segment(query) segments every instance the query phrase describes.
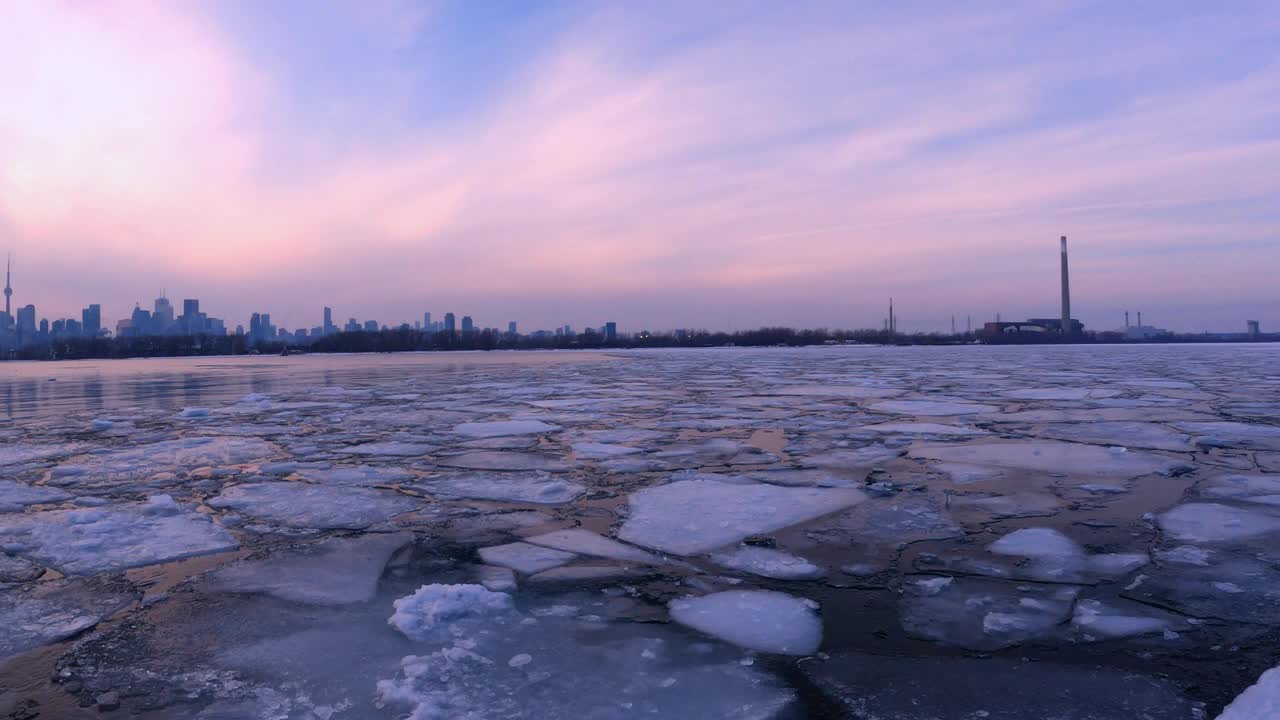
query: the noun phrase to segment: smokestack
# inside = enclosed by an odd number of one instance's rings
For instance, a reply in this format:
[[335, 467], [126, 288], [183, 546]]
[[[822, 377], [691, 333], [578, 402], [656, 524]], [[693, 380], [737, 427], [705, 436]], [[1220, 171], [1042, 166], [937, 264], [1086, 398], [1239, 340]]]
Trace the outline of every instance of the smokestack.
[[1061, 309], [1062, 313], [1061, 330], [1063, 335], [1069, 335], [1072, 329], [1071, 324], [1069, 278], [1067, 247], [1067, 236], [1061, 236]]

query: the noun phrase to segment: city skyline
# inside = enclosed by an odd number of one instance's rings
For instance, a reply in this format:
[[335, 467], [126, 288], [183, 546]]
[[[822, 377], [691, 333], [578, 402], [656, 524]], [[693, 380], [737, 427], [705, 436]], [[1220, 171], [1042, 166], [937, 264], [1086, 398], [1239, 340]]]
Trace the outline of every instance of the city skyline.
[[381, 318], [409, 319], [431, 298], [504, 323], [514, 307], [528, 326], [552, 326], [587, 306], [630, 327], [879, 326], [885, 297], [898, 297], [903, 329], [946, 330], [951, 315], [1039, 317], [1056, 309], [1043, 264], [1045, 240], [1064, 233], [1073, 239], [1075, 314], [1090, 327], [1116, 327], [1127, 309], [1175, 330], [1232, 329], [1248, 318], [1280, 326], [1280, 293], [1271, 277], [1280, 260], [1279, 176], [1280, 10], [1268, 3], [1167, 3], [1154, 10], [1083, 3], [892, 7], [861, 5], [611, 6], [569, 2], [503, 8], [461, 3], [290, 4], [286, 3], [90, 4], [53, 1], [14, 6], [0, 32], [0, 80], [8, 90], [0, 144], [0, 247], [11, 247], [42, 307], [67, 316], [97, 297], [114, 320], [148, 287], [181, 287], [236, 319], [270, 306], [282, 323], [313, 325], [312, 309], [326, 304]]

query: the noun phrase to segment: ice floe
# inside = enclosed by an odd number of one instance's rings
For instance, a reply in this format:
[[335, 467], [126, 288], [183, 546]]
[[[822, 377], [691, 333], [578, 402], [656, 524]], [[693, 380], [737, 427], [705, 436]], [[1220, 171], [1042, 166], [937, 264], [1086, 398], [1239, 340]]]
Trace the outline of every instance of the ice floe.
[[506, 421], [480, 422], [461, 423], [451, 430], [455, 434], [477, 439], [510, 436], [546, 434], [560, 431], [562, 427], [536, 420], [510, 420]]
[[579, 556], [573, 553], [523, 542], [516, 542], [503, 545], [480, 548], [479, 555], [486, 563], [511, 569], [522, 574], [532, 574], [568, 563]]
[[1215, 720], [1259, 720], [1280, 717], [1280, 666], [1264, 672], [1256, 683], [1248, 688], [1233, 700]]
[[60, 502], [72, 498], [72, 494], [55, 487], [35, 486], [10, 480], [0, 479], [0, 512], [17, 511], [30, 505]]
[[419, 501], [392, 491], [356, 487], [317, 485], [300, 482], [267, 482], [244, 484], [228, 488], [207, 502], [211, 507], [235, 510], [278, 525], [294, 528], [342, 529], [363, 529], [420, 507]]
[[1043, 586], [1019, 585], [992, 580], [935, 576], [917, 578], [904, 584], [900, 603], [901, 623], [909, 634], [946, 644], [974, 650], [989, 651], [1009, 647], [1051, 634], [1071, 616], [1079, 589], [1072, 586]]
[[525, 538], [525, 542], [532, 544], [578, 554], [627, 562], [646, 564], [664, 564], [666, 561], [648, 552], [581, 528], [554, 531]]
[[574, 464], [539, 454], [531, 453], [492, 451], [477, 451], [437, 458], [436, 463], [443, 466], [477, 470], [509, 470], [513, 471], [530, 470], [538, 470], [550, 472], [561, 472], [573, 469]]
[[210, 521], [209, 517], [181, 508], [166, 495], [147, 502], [127, 503], [98, 508], [69, 510], [53, 510], [12, 516], [0, 526], [0, 545], [6, 551], [55, 568], [66, 574], [82, 575], [137, 567], [236, 549], [239, 544], [227, 531]]
[[511, 472], [507, 473], [471, 473], [449, 474], [427, 479], [414, 484], [412, 488], [441, 497], [499, 500], [543, 504], [562, 504], [572, 500], [584, 492], [586, 488], [580, 484], [542, 472]]
[[1215, 503], [1186, 503], [1178, 506], [1158, 516], [1159, 525], [1162, 531], [1170, 537], [1181, 541], [1213, 543], [1237, 541], [1280, 532], [1280, 515]]
[[677, 599], [669, 603], [670, 616], [677, 622], [740, 647], [763, 652], [793, 655], [808, 655], [817, 651], [822, 639], [822, 623], [816, 612], [817, 604], [810, 600], [772, 591], [732, 590], [699, 597]]
[[799, 580], [814, 579], [823, 575], [823, 570], [805, 559], [776, 549], [745, 545], [733, 549], [715, 553], [709, 556], [713, 563], [729, 569], [780, 580]]
[[30, 649], [77, 635], [134, 602], [138, 594], [128, 583], [110, 579], [81, 580], [77, 579], [63, 579], [29, 584], [6, 590], [0, 590], [0, 634], [0, 660]]
[[451, 623], [463, 618], [471, 618], [509, 612], [514, 609], [512, 597], [506, 593], [491, 591], [480, 585], [466, 584], [429, 584], [419, 588], [414, 594], [394, 601], [395, 612], [388, 620], [389, 624], [412, 640], [424, 640], [430, 638]]
[[296, 547], [260, 560], [244, 560], [221, 568], [207, 576], [207, 589], [217, 592], [263, 593], [290, 601], [320, 605], [340, 605], [373, 600], [379, 579], [393, 554], [413, 541], [411, 533], [367, 534], [357, 538], [336, 538]]
[[912, 447], [908, 454], [914, 457], [971, 465], [991, 466], [1079, 476], [1128, 478], [1151, 474], [1167, 475], [1191, 468], [1188, 464], [1150, 453], [1056, 441], [997, 441], [975, 444], [924, 445]]
[[680, 555], [696, 555], [736, 542], [750, 535], [771, 532], [847, 508], [864, 500], [866, 496], [857, 490], [840, 488], [796, 488], [759, 484], [738, 485], [704, 480], [686, 480], [644, 489], [630, 495], [629, 516], [617, 534], [619, 538], [632, 543]]

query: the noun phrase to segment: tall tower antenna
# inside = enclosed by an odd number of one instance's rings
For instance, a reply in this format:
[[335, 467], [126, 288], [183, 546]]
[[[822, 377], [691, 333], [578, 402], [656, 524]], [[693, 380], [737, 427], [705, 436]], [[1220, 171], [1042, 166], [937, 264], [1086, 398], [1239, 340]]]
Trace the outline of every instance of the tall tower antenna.
[[12, 291], [10, 279], [11, 269], [11, 253], [7, 254], [6, 273], [6, 284], [4, 289], [5, 303], [5, 312], [8, 317], [12, 319], [11, 302]]
[[1065, 235], [1060, 239], [1061, 249], [1061, 310], [1062, 314], [1061, 323], [1061, 331], [1064, 336], [1071, 334], [1072, 330], [1071, 323], [1069, 277], [1067, 243], [1067, 239]]

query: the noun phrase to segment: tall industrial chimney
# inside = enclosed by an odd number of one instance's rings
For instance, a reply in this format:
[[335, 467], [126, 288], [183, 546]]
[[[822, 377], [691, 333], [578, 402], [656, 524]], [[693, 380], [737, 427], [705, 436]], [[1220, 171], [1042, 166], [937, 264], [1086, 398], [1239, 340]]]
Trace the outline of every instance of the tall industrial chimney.
[[1071, 322], [1070, 303], [1069, 276], [1067, 250], [1067, 236], [1061, 236], [1061, 300], [1062, 308], [1061, 331], [1064, 336], [1070, 334], [1072, 330]]

